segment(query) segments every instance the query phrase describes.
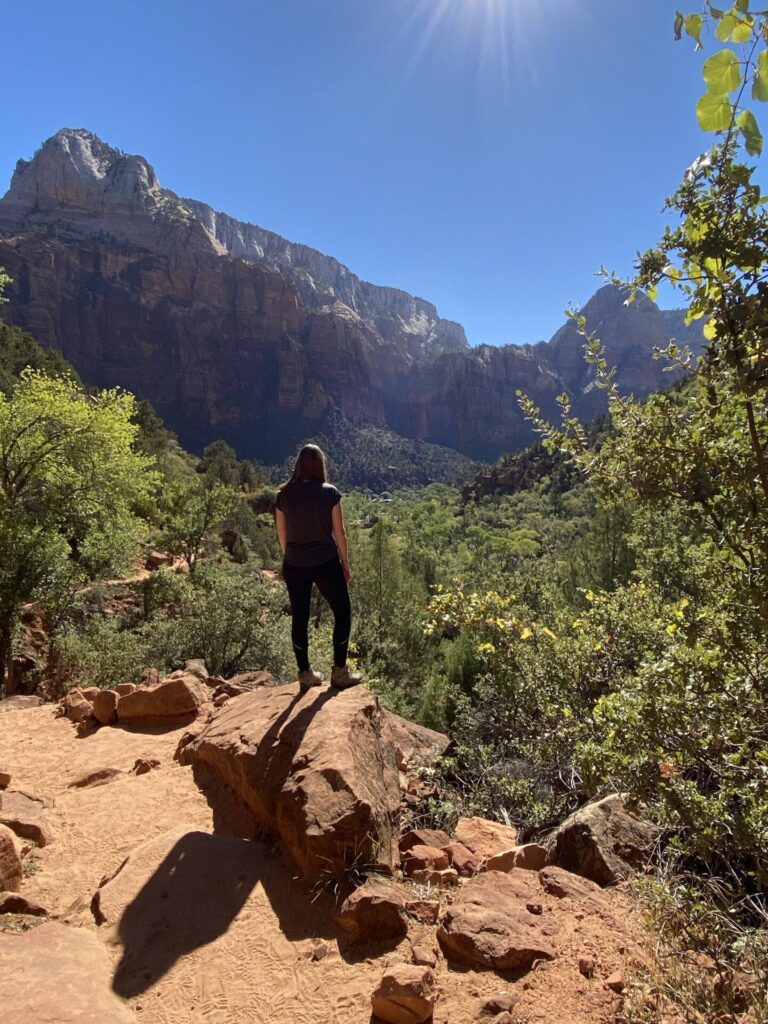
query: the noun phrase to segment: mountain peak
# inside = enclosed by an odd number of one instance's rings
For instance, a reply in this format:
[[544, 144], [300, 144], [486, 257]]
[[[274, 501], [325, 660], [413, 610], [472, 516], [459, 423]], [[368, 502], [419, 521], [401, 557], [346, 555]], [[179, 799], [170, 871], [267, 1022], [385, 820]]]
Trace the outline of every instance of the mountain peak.
[[31, 216], [49, 216], [53, 213], [66, 211], [68, 217], [89, 214], [103, 214], [108, 207], [122, 208], [135, 213], [154, 201], [161, 190], [154, 169], [143, 157], [130, 155], [106, 144], [96, 134], [84, 129], [63, 128], [44, 142], [30, 161], [18, 160], [9, 189], [3, 199], [1, 226], [5, 229], [21, 223]]

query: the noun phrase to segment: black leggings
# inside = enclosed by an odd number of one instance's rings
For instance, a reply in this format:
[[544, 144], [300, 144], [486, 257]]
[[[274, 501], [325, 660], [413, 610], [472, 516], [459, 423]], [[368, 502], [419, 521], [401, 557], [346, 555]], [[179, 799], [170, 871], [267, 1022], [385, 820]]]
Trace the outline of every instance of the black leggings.
[[351, 624], [351, 608], [347, 584], [339, 557], [315, 567], [297, 567], [284, 562], [282, 572], [288, 590], [292, 614], [292, 642], [299, 672], [309, 669], [308, 634], [312, 586], [313, 582], [331, 607], [334, 618], [333, 638], [334, 664], [339, 667], [346, 666]]

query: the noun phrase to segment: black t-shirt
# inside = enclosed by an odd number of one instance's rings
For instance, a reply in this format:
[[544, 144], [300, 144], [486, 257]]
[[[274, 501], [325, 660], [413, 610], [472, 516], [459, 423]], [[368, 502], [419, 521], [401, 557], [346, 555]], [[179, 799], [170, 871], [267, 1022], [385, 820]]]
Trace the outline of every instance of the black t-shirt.
[[297, 480], [284, 487], [277, 496], [276, 506], [285, 516], [287, 532], [285, 559], [288, 564], [305, 567], [318, 566], [337, 556], [338, 551], [332, 532], [332, 508], [342, 499], [337, 487], [318, 481], [301, 482]]

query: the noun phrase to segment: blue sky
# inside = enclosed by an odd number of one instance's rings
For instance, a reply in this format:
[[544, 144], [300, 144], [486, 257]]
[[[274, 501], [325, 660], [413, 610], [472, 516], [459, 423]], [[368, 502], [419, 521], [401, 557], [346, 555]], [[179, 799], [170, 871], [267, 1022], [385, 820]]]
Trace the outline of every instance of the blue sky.
[[0, 70], [4, 129], [0, 136], [0, 191], [4, 191], [18, 157], [29, 158], [42, 141], [61, 127], [87, 127], [118, 148], [148, 157], [166, 187], [334, 255], [364, 279], [400, 287], [434, 301], [443, 316], [463, 322], [472, 343], [534, 342], [555, 332], [568, 304], [585, 301], [599, 284], [594, 272], [602, 264], [626, 274], [636, 251], [649, 245], [663, 229], [661, 206], [686, 167], [709, 142], [695, 124], [694, 103], [702, 91], [700, 59], [689, 42], [673, 42], [674, 0], [221, 0], [34, 1], [6, 6], [3, 13], [4, 56]]

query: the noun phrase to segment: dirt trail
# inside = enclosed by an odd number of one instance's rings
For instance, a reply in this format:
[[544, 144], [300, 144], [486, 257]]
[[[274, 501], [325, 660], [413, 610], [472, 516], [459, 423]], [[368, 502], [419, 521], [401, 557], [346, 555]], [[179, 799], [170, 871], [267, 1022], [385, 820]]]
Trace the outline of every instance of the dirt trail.
[[[51, 705], [0, 714], [0, 767], [11, 772], [13, 788], [48, 797], [52, 844], [32, 854], [21, 890], [67, 924], [92, 930], [106, 944], [114, 964], [113, 988], [147, 1024], [369, 1024], [371, 995], [388, 961], [411, 958], [408, 939], [389, 949], [340, 950], [332, 925], [332, 894], [308, 891], [276, 849], [238, 839], [211, 838], [212, 812], [188, 769], [172, 760], [181, 730], [105, 728], [79, 739], [69, 721], [55, 718]], [[504, 991], [519, 993], [519, 1020], [575, 1024], [607, 1024], [616, 1020], [622, 1000], [603, 986], [603, 980], [638, 949], [625, 893], [609, 894], [609, 911], [593, 918], [575, 912], [554, 938], [558, 956], [517, 980], [492, 973], [450, 969], [441, 956], [435, 972], [439, 994], [435, 1024], [468, 1024], [478, 1020], [481, 997]], [[103, 877], [113, 875], [130, 853], [153, 839], [118, 876], [104, 904], [105, 921], [98, 927], [90, 903]], [[122, 771], [105, 784], [83, 788], [69, 788], [82, 775], [107, 766]], [[131, 772], [137, 758], [159, 759], [160, 766], [140, 776]], [[596, 962], [595, 978], [581, 976], [577, 961], [586, 955]]]

